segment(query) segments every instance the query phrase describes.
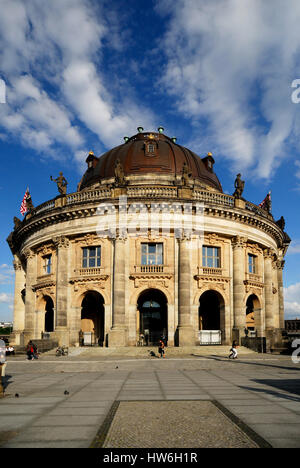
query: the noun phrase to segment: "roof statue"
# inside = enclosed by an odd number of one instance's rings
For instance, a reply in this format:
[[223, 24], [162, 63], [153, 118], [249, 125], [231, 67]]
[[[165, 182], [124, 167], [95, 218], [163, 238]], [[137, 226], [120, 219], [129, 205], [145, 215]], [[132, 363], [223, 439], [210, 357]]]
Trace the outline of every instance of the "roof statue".
[[125, 179], [124, 171], [123, 166], [119, 158], [118, 158], [115, 163], [114, 173], [115, 175], [115, 182], [116, 186], [124, 186], [126, 182]]
[[187, 164], [186, 161], [184, 161], [182, 169], [182, 176], [181, 181], [182, 179], [182, 185], [184, 186], [188, 186], [190, 185], [190, 181], [192, 176], [190, 169]]
[[28, 194], [26, 200], [27, 212], [29, 213], [33, 213], [34, 209], [34, 207], [31, 196], [28, 192]]
[[14, 230], [18, 229], [21, 226], [22, 222], [20, 219], [15, 216], [13, 219], [14, 223]]
[[244, 190], [245, 182], [246, 181], [241, 180], [241, 174], [239, 173], [236, 178], [234, 183], [235, 191], [233, 195], [235, 198], [240, 199], [242, 198], [242, 194]]
[[50, 175], [50, 180], [56, 182], [58, 190], [61, 195], [66, 195], [67, 189], [67, 181], [63, 175], [63, 174], [61, 171], [58, 178], [54, 179]]

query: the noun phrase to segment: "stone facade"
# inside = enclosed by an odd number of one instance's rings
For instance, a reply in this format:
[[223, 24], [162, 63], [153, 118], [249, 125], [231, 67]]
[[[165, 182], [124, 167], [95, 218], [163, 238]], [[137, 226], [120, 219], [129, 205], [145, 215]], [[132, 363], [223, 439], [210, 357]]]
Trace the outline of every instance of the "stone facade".
[[[199, 329], [221, 329], [223, 344], [230, 344], [233, 339], [239, 340], [244, 336], [246, 323], [251, 323], [256, 336], [266, 337], [270, 348], [284, 326], [282, 269], [289, 240], [270, 214], [249, 202], [225, 194], [203, 184], [195, 184], [189, 188], [171, 183], [171, 177], [163, 175], [158, 179], [154, 174], [126, 176], [126, 187], [116, 188], [110, 179], [102, 184], [96, 183], [82, 191], [58, 197], [39, 206], [10, 235], [8, 241], [14, 256], [15, 277], [14, 332], [16, 344], [22, 344], [31, 339], [39, 339], [45, 331], [64, 345], [80, 345], [80, 330], [93, 332], [94, 342], [109, 346], [135, 346], [150, 323], [150, 332], [166, 333], [169, 346], [196, 345], [199, 341]], [[178, 231], [173, 221], [180, 218], [184, 207], [188, 206], [190, 219], [196, 220], [199, 203], [203, 210], [200, 231]], [[152, 262], [142, 261], [142, 256], [148, 245], [158, 246], [163, 260]], [[216, 264], [208, 266], [206, 253], [214, 252]], [[168, 219], [171, 223], [166, 230], [164, 204], [170, 204]], [[139, 230], [131, 229], [133, 221], [140, 221]], [[156, 221], [149, 229], [149, 221], [154, 212]], [[107, 236], [102, 230], [106, 218]], [[121, 222], [125, 215], [126, 225]], [[157, 311], [146, 308], [157, 307]]]

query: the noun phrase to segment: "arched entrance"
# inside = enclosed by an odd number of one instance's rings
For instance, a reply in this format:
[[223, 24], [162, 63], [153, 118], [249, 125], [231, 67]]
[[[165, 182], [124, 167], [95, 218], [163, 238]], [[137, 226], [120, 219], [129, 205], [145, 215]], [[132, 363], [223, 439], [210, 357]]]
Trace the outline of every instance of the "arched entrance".
[[161, 291], [154, 289], [149, 289], [141, 294], [138, 300], [138, 305], [137, 305], [139, 317], [139, 334], [143, 334], [145, 337], [145, 345], [157, 345], [160, 339], [163, 337], [167, 343], [168, 337], [168, 321], [167, 298]]
[[45, 296], [44, 298], [46, 302], [45, 305], [45, 323], [44, 328], [45, 332], [53, 332], [54, 330], [54, 306], [52, 298], [48, 296]]
[[104, 341], [104, 300], [101, 294], [95, 291], [88, 291], [85, 295], [82, 301], [81, 308], [81, 330], [84, 332], [88, 332], [92, 333], [92, 344], [98, 344], [103, 347]]
[[251, 294], [247, 299], [246, 304], [246, 329], [252, 332], [258, 331], [260, 329], [261, 323], [261, 309], [260, 302], [258, 298], [255, 294]]
[[210, 335], [204, 333], [200, 334], [200, 344], [201, 342], [201, 336], [204, 344], [206, 339], [208, 344], [221, 344], [221, 340], [224, 340], [225, 336], [225, 307], [224, 300], [220, 293], [214, 290], [208, 290], [203, 293], [200, 297], [199, 302], [199, 331], [216, 331], [219, 333], [214, 333]]

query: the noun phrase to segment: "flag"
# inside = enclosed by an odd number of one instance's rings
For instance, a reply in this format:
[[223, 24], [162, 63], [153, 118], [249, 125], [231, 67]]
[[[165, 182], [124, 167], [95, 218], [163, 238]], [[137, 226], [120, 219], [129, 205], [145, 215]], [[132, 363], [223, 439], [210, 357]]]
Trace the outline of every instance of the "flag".
[[269, 213], [271, 210], [271, 191], [269, 191], [267, 195], [264, 199], [259, 205], [260, 208], [267, 210]]
[[26, 199], [27, 201], [28, 196], [30, 196], [29, 191], [29, 189], [27, 188], [23, 198], [22, 203], [20, 209], [21, 214], [24, 216], [24, 214], [28, 211], [27, 204]]

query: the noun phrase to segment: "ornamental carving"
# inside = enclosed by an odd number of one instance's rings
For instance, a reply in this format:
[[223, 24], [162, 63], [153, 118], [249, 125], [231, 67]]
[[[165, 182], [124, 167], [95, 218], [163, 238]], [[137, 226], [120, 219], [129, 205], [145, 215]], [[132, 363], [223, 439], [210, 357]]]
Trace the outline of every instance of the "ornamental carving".
[[217, 234], [215, 233], [207, 233], [209, 234], [205, 234], [205, 242], [210, 244], [213, 245], [220, 244], [220, 243], [224, 244], [225, 243], [225, 239], [224, 239]]
[[274, 253], [272, 249], [270, 248], [268, 248], [263, 250], [264, 259], [268, 259], [273, 260], [274, 258]]
[[195, 275], [194, 278], [198, 283], [198, 289], [203, 292], [206, 290], [210, 289], [214, 289], [219, 290], [223, 294], [225, 293], [228, 300], [228, 290], [230, 283], [230, 278], [228, 277], [213, 276], [203, 275]]
[[49, 279], [46, 281], [42, 282], [42, 281], [32, 286], [32, 291], [34, 292], [42, 290], [50, 290], [52, 295], [53, 293], [54, 295], [54, 290], [51, 288], [55, 288], [56, 284], [56, 281]]
[[105, 289], [108, 283], [107, 282], [108, 277], [109, 279], [109, 275], [96, 275], [92, 277], [91, 277], [86, 276], [74, 277], [69, 280], [70, 284], [74, 285], [74, 292], [78, 291], [82, 287], [86, 288], [87, 286], [92, 287], [103, 289]]
[[14, 260], [13, 263], [14, 270], [17, 271], [22, 269], [22, 264], [20, 260], [18, 259], [16, 260]]
[[243, 248], [245, 247], [247, 242], [247, 238], [245, 237], [240, 236], [236, 236], [232, 238], [232, 245], [233, 249], [238, 248]]
[[246, 293], [247, 293], [253, 290], [254, 291], [256, 291], [255, 294], [261, 294], [262, 291], [264, 287], [264, 283], [261, 282], [256, 280], [246, 279], [248, 280], [244, 280], [245, 289]]
[[52, 239], [52, 240], [56, 248], [68, 248], [69, 246], [69, 239], [65, 236], [57, 236]]
[[35, 254], [33, 250], [29, 248], [26, 248], [23, 253], [26, 259], [26, 260], [33, 259], [35, 256]]
[[82, 237], [76, 238], [75, 242], [78, 243], [80, 243], [85, 246], [92, 246], [98, 244], [101, 240], [97, 234], [93, 233], [89, 233]]
[[258, 256], [258, 255], [262, 254], [262, 249], [257, 245], [259, 244], [255, 244], [247, 243], [246, 248], [247, 246], [248, 251], [253, 254]]
[[39, 248], [37, 251], [37, 253], [42, 255], [43, 256], [47, 255], [52, 254], [54, 249], [52, 245], [43, 245], [43, 247]]
[[283, 270], [285, 262], [285, 260], [278, 260], [277, 259], [276, 264], [277, 269], [282, 270]]
[[137, 275], [130, 275], [129, 279], [134, 280], [134, 287], [137, 288], [146, 285], [150, 288], [157, 288], [157, 286], [161, 286], [167, 288], [169, 287], [170, 281], [172, 277], [172, 275], [159, 275], [139, 274]]

